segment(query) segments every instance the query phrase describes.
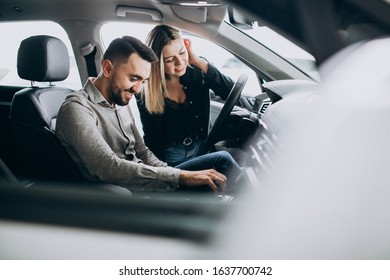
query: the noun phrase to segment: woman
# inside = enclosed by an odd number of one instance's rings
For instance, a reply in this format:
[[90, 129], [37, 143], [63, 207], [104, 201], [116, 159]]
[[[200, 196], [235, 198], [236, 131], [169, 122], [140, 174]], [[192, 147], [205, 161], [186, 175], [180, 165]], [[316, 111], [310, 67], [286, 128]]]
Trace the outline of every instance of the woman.
[[142, 96], [138, 98], [138, 103], [143, 126], [145, 143], [151, 149], [155, 155], [173, 167], [193, 157], [208, 135], [210, 115], [210, 102], [209, 89], [213, 91], [225, 101], [234, 83], [230, 78], [222, 74], [211, 64], [206, 60], [196, 55], [191, 48], [191, 42], [187, 39], [183, 39], [179, 30], [167, 25], [160, 25], [152, 29], [147, 38], [146, 43], [157, 55], [159, 62], [152, 65], [151, 75]]

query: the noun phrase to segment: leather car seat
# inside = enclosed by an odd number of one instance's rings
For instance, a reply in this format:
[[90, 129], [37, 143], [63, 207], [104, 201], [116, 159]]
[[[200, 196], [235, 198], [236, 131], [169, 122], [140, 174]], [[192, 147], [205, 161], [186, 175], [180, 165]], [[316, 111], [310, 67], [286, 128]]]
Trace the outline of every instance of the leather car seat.
[[[14, 95], [11, 106], [10, 117], [11, 128], [19, 151], [22, 156], [24, 164], [21, 175], [44, 180], [81, 181], [83, 177], [55, 135], [56, 118], [59, 109], [67, 95], [73, 92], [72, 89], [51, 85], [52, 82], [65, 80], [69, 74], [69, 56], [67, 48], [59, 38], [43, 35], [29, 37], [22, 41], [18, 51], [17, 64], [18, 75], [23, 79], [31, 80], [32, 86], [21, 90]], [[33, 82], [50, 82], [48, 86], [41, 87], [35, 86]]]

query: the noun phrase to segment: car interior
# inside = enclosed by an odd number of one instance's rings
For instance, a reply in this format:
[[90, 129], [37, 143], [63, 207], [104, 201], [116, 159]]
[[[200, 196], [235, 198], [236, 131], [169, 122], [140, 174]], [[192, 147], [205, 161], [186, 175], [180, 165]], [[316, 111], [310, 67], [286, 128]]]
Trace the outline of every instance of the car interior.
[[[3, 63], [0, 68], [0, 243], [5, 249], [0, 251], [0, 258], [73, 258], [96, 243], [82, 243], [90, 235], [94, 241], [104, 240], [104, 245], [79, 256], [87, 258], [165, 259], [183, 257], [187, 258], [336, 259], [388, 258], [390, 228], [379, 221], [390, 213], [384, 198], [389, 194], [387, 186], [390, 181], [385, 168], [389, 162], [386, 142], [390, 137], [385, 128], [388, 104], [384, 91], [388, 90], [388, 54], [390, 27], [390, 3], [381, 0], [305, 1], [233, 1], [211, 0], [202, 1], [158, 0], [91, 1], [3, 0], [0, 4], [0, 33], [8, 28], [5, 24], [51, 20], [65, 30], [65, 40], [45, 31], [27, 35], [11, 49], [16, 62], [15, 73], [23, 82], [4, 83], [11, 72]], [[86, 182], [55, 135], [57, 113], [66, 96], [82, 87], [87, 78], [98, 74], [104, 49], [112, 36], [137, 34], [146, 35], [141, 26], [151, 27], [162, 23], [178, 27], [200, 47], [203, 40], [218, 47], [217, 51], [205, 44], [205, 56], [218, 64], [234, 77], [235, 84], [225, 103], [210, 91], [212, 128], [200, 154], [222, 150], [230, 151], [244, 171], [235, 183], [247, 192], [234, 199], [197, 194], [133, 193], [125, 188], [111, 184]], [[49, 249], [38, 251], [34, 249], [54, 234], [70, 247], [65, 249], [54, 241]], [[274, 47], [266, 43], [273, 33], [259, 36], [260, 32], [268, 29], [287, 40]], [[155, 246], [173, 248], [165, 255], [160, 253], [148, 254]], [[299, 56], [293, 58], [288, 55], [288, 43], [299, 49]], [[373, 229], [378, 229], [379, 233], [361, 226], [357, 214]], [[364, 236], [370, 236], [371, 243], [357, 247]], [[24, 240], [29, 253], [15, 249]], [[75, 68], [77, 77], [74, 84], [67, 83]], [[112, 28], [104, 35], [102, 30], [111, 24]], [[84, 244], [72, 251], [72, 243]], [[129, 251], [118, 250], [123, 244]], [[15, 236], [11, 232], [26, 232]], [[361, 229], [362, 235], [353, 235]], [[36, 233], [29, 237], [28, 231]]]

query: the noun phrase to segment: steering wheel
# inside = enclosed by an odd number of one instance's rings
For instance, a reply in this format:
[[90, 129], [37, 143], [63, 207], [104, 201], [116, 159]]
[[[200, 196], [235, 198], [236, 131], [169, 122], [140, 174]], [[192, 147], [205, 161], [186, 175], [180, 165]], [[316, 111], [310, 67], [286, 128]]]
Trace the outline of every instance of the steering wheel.
[[211, 130], [202, 146], [198, 149], [196, 156], [202, 155], [208, 153], [213, 145], [217, 142], [218, 137], [221, 133], [224, 128], [224, 124], [232, 111], [235, 104], [240, 99], [241, 93], [248, 79], [248, 74], [242, 73], [237, 80], [233, 86], [222, 108], [211, 129]]

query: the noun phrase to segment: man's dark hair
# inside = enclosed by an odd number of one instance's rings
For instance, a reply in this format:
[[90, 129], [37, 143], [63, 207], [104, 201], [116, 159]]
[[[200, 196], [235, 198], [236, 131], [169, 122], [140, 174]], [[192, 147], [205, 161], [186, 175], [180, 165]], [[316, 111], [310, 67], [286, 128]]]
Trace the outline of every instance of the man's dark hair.
[[130, 36], [123, 36], [122, 38], [118, 38], [113, 40], [108, 47], [103, 56], [103, 60], [110, 60], [113, 64], [117, 63], [121, 64], [127, 62], [131, 54], [136, 53], [143, 59], [151, 63], [157, 63], [158, 59], [154, 52], [147, 46], [138, 39]]

